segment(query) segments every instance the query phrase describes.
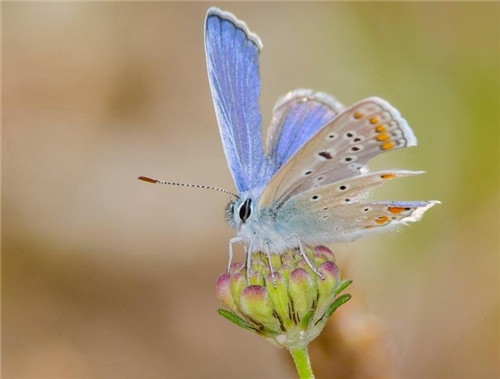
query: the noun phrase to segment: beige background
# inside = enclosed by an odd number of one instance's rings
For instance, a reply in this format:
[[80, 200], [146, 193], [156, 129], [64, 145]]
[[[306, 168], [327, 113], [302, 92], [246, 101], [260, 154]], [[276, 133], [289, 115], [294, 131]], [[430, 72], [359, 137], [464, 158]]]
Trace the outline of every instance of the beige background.
[[[233, 235], [222, 215], [228, 196], [215, 192], [149, 185], [135, 180], [139, 174], [233, 189], [219, 138], [206, 73], [203, 40], [203, 23], [208, 3], [2, 3], [2, 369], [4, 378], [263, 378], [294, 377], [279, 350], [217, 316], [213, 286], [227, 262], [227, 240]], [[291, 89], [307, 87], [331, 93], [347, 105], [370, 95], [381, 95], [393, 103], [409, 121], [419, 139], [419, 147], [378, 157], [370, 167], [427, 170], [427, 175], [394, 182], [376, 193], [376, 199], [439, 199], [444, 203], [428, 213], [424, 220], [401, 233], [374, 236], [355, 243], [334, 247], [368, 313], [379, 319], [392, 355], [391, 361], [398, 378], [492, 378], [499, 374], [499, 147], [499, 3], [279, 3], [246, 4], [220, 3], [247, 23], [264, 41], [261, 65], [263, 90], [261, 102], [266, 125], [275, 100]], [[350, 312], [348, 304], [339, 312]]]

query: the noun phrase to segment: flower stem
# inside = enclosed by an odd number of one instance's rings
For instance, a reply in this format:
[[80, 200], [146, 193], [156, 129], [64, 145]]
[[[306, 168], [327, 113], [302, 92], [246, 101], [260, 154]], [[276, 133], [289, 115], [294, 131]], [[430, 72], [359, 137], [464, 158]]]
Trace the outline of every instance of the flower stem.
[[298, 374], [300, 379], [314, 379], [314, 375], [312, 369], [309, 356], [307, 350], [307, 345], [295, 348], [290, 348], [289, 350], [293, 358]]

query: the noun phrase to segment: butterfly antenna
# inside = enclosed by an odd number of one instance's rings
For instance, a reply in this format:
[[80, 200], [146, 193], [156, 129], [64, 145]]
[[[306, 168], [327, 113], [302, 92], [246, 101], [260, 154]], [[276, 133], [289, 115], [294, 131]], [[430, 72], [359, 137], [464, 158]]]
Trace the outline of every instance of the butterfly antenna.
[[239, 198], [240, 197], [236, 194], [230, 191], [221, 188], [209, 186], [204, 185], [190, 184], [175, 182], [170, 182], [149, 177], [143, 176], [139, 176], [138, 179], [146, 182], [158, 184], [164, 184], [169, 185], [186, 187], [213, 190], [225, 193], [235, 197], [235, 198]]

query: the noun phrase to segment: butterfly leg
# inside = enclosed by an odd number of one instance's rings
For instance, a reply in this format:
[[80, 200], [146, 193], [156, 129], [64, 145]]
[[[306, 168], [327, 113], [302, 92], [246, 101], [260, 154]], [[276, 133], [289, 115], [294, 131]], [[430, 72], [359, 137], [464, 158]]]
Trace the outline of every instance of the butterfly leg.
[[236, 237], [229, 239], [229, 258], [227, 272], [230, 273], [230, 271], [234, 255], [233, 252], [233, 245], [234, 243], [238, 243], [242, 241], [241, 238], [237, 237]]
[[273, 283], [273, 286], [276, 287], [277, 285], [274, 273], [274, 269], [272, 263], [271, 255], [269, 249], [269, 244], [266, 240], [265, 242], [266, 248], [266, 254], [268, 258], [270, 272], [271, 274], [271, 279]]
[[252, 239], [249, 245], [249, 247], [247, 251], [246, 252], [246, 275], [247, 283], [250, 283], [250, 277], [251, 261], [252, 249], [253, 239]]
[[317, 268], [310, 259], [307, 254], [307, 252], [298, 235], [295, 235], [297, 239], [299, 248], [299, 251], [301, 255], [307, 264], [315, 274], [319, 276], [320, 278], [324, 280], [325, 278], [318, 270]]

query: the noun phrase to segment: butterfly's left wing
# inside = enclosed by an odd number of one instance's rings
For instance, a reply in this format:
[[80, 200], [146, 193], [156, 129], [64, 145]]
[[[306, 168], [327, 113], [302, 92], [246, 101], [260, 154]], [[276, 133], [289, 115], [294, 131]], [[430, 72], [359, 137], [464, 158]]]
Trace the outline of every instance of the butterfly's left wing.
[[267, 131], [266, 146], [267, 154], [276, 171], [287, 161], [313, 136], [323, 127], [331, 121], [345, 109], [343, 105], [327, 94], [306, 89], [300, 89], [289, 93], [277, 101], [273, 111], [273, 115], [271, 123]]
[[427, 210], [439, 202], [435, 201], [392, 201], [367, 203], [363, 202], [369, 192], [390, 179], [415, 175], [423, 173], [403, 170], [393, 170], [359, 175], [353, 178], [349, 178], [327, 185], [309, 190], [294, 196], [282, 205], [277, 211], [276, 217], [277, 223], [284, 225], [288, 234], [297, 234], [301, 241], [309, 245], [348, 241], [358, 238], [368, 231], [389, 230], [408, 223], [418, 221]]
[[205, 27], [205, 45], [208, 74], [220, 132], [228, 164], [238, 191], [243, 192], [266, 184], [270, 176], [267, 169], [267, 164], [264, 153], [261, 127], [262, 122], [259, 104], [260, 90], [259, 55], [262, 45], [258, 36], [250, 32], [245, 23], [239, 20], [232, 14], [216, 8], [210, 8], [207, 13]]

